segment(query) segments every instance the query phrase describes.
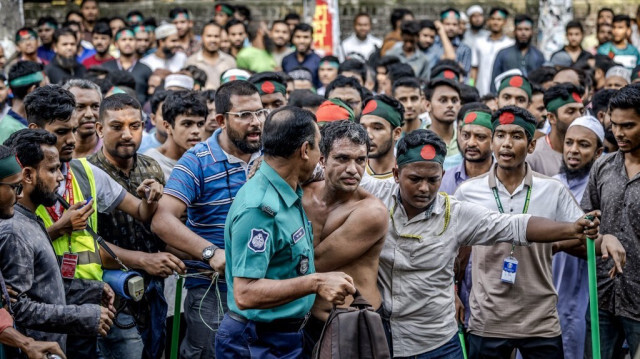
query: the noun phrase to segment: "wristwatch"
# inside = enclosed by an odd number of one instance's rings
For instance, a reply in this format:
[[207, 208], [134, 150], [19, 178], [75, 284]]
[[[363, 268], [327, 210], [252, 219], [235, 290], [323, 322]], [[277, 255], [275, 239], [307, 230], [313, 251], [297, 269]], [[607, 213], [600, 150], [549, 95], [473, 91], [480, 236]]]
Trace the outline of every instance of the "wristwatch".
[[216, 245], [212, 245], [207, 247], [202, 251], [202, 258], [203, 262], [208, 263], [209, 263], [210, 259], [214, 256], [215, 252], [219, 247], [215, 246]]

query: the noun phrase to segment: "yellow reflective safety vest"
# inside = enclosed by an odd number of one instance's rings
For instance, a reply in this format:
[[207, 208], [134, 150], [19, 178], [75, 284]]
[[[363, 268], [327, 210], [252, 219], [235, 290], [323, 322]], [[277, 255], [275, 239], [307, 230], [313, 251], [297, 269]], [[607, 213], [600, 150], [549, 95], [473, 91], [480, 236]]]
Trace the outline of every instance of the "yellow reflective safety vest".
[[[58, 257], [62, 257], [65, 253], [70, 252], [78, 255], [78, 262], [74, 278], [94, 280], [102, 280], [103, 273], [101, 260], [99, 252], [99, 246], [92, 236], [85, 230], [71, 232], [73, 233], [65, 235], [58, 238], [52, 239], [55, 252]], [[96, 191], [95, 180], [92, 169], [86, 159], [73, 159], [70, 163], [71, 178], [74, 203], [83, 202], [90, 195], [94, 200], [93, 205], [94, 212], [88, 219], [87, 224], [96, 232], [98, 231]], [[42, 205], [37, 208], [36, 213], [43, 221], [47, 229], [55, 222], [46, 209]]]

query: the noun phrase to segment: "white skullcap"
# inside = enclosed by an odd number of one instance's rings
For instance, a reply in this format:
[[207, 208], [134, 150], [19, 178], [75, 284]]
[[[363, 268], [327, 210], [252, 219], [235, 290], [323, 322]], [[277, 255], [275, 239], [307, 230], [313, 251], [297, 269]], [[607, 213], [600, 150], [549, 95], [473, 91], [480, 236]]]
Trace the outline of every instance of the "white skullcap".
[[221, 77], [221, 83], [224, 84], [231, 81], [238, 80], [248, 80], [248, 79], [251, 75], [250, 73], [244, 70], [235, 68], [237, 69], [231, 69], [224, 72]]
[[474, 14], [478, 13], [483, 14], [483, 10], [481, 6], [479, 5], [472, 5], [467, 9], [466, 14], [470, 17]]
[[605, 135], [603, 126], [595, 117], [591, 116], [583, 116], [576, 119], [570, 124], [569, 128], [576, 126], [580, 126], [585, 127], [594, 132], [599, 140], [603, 143]]
[[469, 20], [468, 16], [463, 12], [460, 12], [460, 20], [466, 22], [470, 21]]
[[631, 83], [631, 71], [628, 69], [622, 66], [613, 66], [606, 72], [605, 77], [606, 78], [607, 78], [615, 76], [621, 77], [627, 81], [627, 83]]
[[516, 75], [520, 76], [524, 76], [521, 70], [517, 68], [515, 68], [506, 71], [496, 76], [495, 80], [494, 78], [494, 83], [496, 90], [500, 88], [501, 81], [510, 76], [516, 76]]
[[189, 76], [182, 74], [169, 74], [165, 79], [164, 88], [166, 89], [172, 87], [179, 87], [188, 90], [192, 90], [194, 86], [194, 79]]
[[166, 23], [168, 24], [163, 24], [159, 26], [155, 29], [155, 35], [156, 39], [160, 40], [165, 39], [165, 38], [174, 34], [177, 34], [178, 31], [176, 26], [172, 24]]

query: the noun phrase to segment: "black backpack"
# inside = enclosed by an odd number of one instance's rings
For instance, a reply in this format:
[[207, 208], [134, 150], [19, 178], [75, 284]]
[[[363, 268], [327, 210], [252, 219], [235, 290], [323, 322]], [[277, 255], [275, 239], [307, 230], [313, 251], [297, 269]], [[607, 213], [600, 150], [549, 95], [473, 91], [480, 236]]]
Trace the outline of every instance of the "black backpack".
[[334, 307], [329, 316], [324, 327], [320, 338], [314, 350], [313, 359], [344, 359], [348, 358], [373, 359], [387, 359], [391, 358], [381, 318], [374, 310], [370, 303], [356, 290], [354, 300], [348, 308], [338, 308]]

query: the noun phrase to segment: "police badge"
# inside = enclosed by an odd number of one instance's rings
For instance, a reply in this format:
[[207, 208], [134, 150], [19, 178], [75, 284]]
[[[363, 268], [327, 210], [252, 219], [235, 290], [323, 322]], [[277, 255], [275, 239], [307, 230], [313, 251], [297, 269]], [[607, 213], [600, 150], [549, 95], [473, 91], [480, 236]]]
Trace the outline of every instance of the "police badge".
[[307, 256], [301, 255], [301, 257], [297, 270], [300, 275], [303, 275], [307, 273], [309, 269], [309, 259]]
[[257, 253], [266, 251], [266, 244], [269, 237], [269, 233], [261, 229], [255, 229], [255, 228], [251, 230], [251, 234], [250, 239], [248, 245], [249, 249]]

